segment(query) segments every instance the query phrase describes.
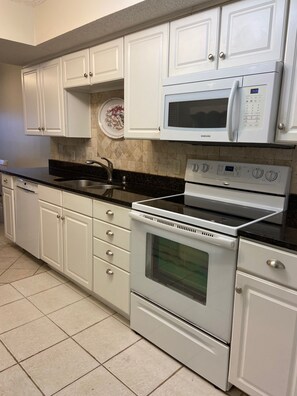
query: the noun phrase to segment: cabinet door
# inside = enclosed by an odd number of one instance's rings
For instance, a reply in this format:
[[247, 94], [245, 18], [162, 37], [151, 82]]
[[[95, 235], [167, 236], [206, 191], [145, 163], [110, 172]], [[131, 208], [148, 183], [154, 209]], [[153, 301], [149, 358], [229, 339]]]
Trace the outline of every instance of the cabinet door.
[[58, 206], [54, 205], [41, 201], [39, 201], [40, 205], [40, 216], [41, 244], [41, 259], [59, 271], [63, 271], [63, 260], [62, 237], [62, 208]]
[[208, 70], [216, 70], [217, 64], [218, 42], [219, 28], [220, 8], [215, 8], [208, 11], [195, 14], [185, 18], [179, 19], [170, 23], [170, 45], [169, 68], [169, 76], [171, 76]]
[[14, 190], [3, 187], [2, 190], [3, 207], [4, 221], [4, 228], [5, 236], [9, 239], [15, 242], [15, 217], [14, 196]]
[[161, 111], [161, 99], [162, 79], [167, 76], [168, 70], [168, 24], [164, 24], [159, 26], [135, 33], [125, 37], [125, 130], [124, 134], [126, 138], [155, 139], [159, 139], [160, 133]]
[[296, 381], [297, 347], [296, 341], [297, 323], [297, 292], [250, 275], [238, 272], [236, 283], [236, 288], [241, 294], [235, 294], [235, 301], [233, 323], [233, 334], [231, 342], [231, 356], [229, 381], [236, 386], [251, 396], [266, 396], [297, 395]]
[[89, 73], [90, 69], [89, 66], [89, 50], [88, 49], [79, 51], [62, 57], [63, 81], [63, 87], [66, 88], [76, 87], [88, 85], [90, 84], [90, 77]]
[[222, 7], [221, 36], [219, 50], [220, 55], [219, 66], [221, 68], [261, 62], [272, 60], [282, 60], [284, 41], [286, 29], [287, 0], [243, 0]]
[[129, 316], [130, 308], [130, 277], [128, 273], [94, 256], [94, 292], [104, 299], [106, 302], [111, 303], [114, 307], [118, 308], [121, 312]]
[[24, 115], [25, 131], [26, 135], [42, 135], [42, 131], [41, 108], [40, 99], [39, 76], [39, 71], [38, 67], [33, 67], [31, 68], [27, 68], [22, 70], [22, 82], [23, 104]]
[[61, 76], [61, 59], [59, 58], [40, 65], [40, 76], [41, 98], [44, 135], [55, 136], [62, 136], [65, 134], [64, 121], [64, 111], [63, 113], [64, 105], [63, 100], [64, 100]]
[[278, 127], [276, 137], [276, 142], [288, 142], [297, 143], [297, 23], [296, 25], [297, 17], [297, 0], [291, 0], [289, 14], [287, 40], [285, 52], [283, 77], [278, 119]]
[[63, 209], [63, 226], [64, 248], [64, 270], [65, 274], [88, 289], [92, 289], [92, 218], [69, 210]]
[[91, 84], [106, 82], [124, 78], [123, 71], [123, 37], [115, 40], [90, 48], [90, 62]]

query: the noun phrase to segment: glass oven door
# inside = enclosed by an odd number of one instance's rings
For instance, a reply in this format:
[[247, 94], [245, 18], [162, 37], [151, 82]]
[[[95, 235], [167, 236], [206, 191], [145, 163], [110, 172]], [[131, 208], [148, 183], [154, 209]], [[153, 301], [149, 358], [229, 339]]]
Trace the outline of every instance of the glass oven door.
[[226, 342], [230, 342], [232, 312], [237, 250], [237, 239], [168, 220], [147, 215], [132, 211], [131, 270], [131, 288], [134, 292]]

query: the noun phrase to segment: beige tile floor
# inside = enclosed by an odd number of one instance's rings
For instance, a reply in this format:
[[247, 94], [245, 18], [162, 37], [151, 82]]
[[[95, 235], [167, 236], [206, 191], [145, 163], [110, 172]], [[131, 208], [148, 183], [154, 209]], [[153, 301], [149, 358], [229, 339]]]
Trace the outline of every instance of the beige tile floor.
[[[129, 396], [133, 395], [172, 396], [224, 396], [225, 394], [135, 333], [131, 331], [126, 320], [109, 308], [99, 302], [39, 261], [35, 259], [4, 238], [2, 224], [0, 224], [0, 396], [27, 396], [48, 395], [71, 396]], [[232, 388], [227, 395], [238, 396], [244, 395], [238, 389]]]

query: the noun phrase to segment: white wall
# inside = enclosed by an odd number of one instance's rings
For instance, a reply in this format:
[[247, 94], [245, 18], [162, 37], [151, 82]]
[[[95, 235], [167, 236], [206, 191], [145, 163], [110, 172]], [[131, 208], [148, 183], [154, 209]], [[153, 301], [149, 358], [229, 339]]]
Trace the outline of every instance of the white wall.
[[47, 0], [33, 7], [20, 2], [8, 0], [0, 0], [0, 38], [31, 45], [37, 45], [89, 23], [126, 8], [141, 2], [144, 0], [79, 0]]
[[21, 67], [4, 64], [0, 64], [0, 158], [9, 160], [9, 167], [30, 167], [47, 166], [50, 155], [50, 140], [48, 137], [26, 136], [24, 132], [21, 81]]
[[13, 41], [27, 44], [34, 45], [35, 41], [35, 30], [34, 13], [34, 9], [23, 4], [15, 2], [8, 0], [0, 0], [0, 38]]
[[144, 0], [83, 0], [47, 0], [34, 8], [35, 12], [36, 41], [36, 45], [51, 39], [72, 30], [91, 22], [95, 21], [108, 15], [141, 2]]

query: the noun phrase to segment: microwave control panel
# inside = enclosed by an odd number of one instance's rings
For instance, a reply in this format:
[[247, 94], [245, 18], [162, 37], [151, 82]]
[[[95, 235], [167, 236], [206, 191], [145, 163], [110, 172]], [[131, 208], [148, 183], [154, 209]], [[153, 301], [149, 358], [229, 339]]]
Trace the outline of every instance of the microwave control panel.
[[257, 129], [262, 127], [263, 123], [263, 118], [265, 106], [266, 90], [266, 86], [255, 86], [253, 87], [245, 87], [241, 89], [242, 95], [242, 105], [241, 124], [243, 128], [253, 129]]

